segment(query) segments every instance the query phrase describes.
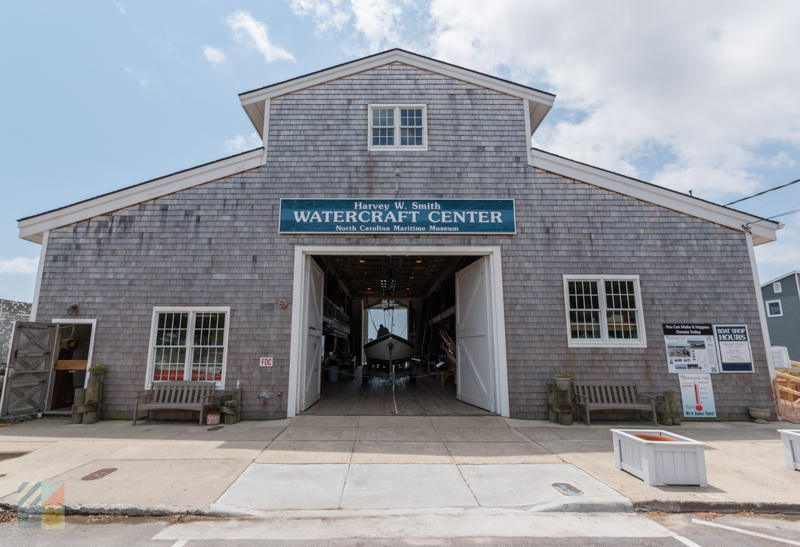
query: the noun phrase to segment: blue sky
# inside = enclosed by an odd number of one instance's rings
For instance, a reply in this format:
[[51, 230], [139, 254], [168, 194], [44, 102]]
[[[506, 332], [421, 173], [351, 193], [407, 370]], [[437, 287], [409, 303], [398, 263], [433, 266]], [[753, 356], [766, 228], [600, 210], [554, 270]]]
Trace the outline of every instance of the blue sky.
[[[299, 0], [264, 2], [131, 2], [113, 1], [0, 3], [0, 99], [5, 107], [0, 125], [0, 185], [6, 206], [0, 220], [0, 298], [31, 301], [39, 246], [18, 239], [15, 220], [261, 145], [238, 102], [239, 93], [393, 47], [400, 47], [557, 93], [556, 106], [534, 137], [536, 146], [579, 160], [723, 203], [800, 177], [800, 142], [800, 67], [793, 52], [800, 51], [800, 2], [719, 1], [693, 2], [586, 1], [456, 0]], [[756, 248], [762, 282], [800, 267], [800, 214], [781, 218], [787, 225], [778, 242]], [[741, 209], [768, 217], [800, 207], [800, 184], [738, 205]]]

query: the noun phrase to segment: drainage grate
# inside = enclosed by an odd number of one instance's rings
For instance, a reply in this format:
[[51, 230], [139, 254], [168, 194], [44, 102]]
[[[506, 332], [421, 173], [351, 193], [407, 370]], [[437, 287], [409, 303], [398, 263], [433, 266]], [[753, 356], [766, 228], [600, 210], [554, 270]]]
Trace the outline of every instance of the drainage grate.
[[552, 483], [552, 487], [565, 496], [582, 496], [584, 493], [579, 489], [574, 486], [567, 483]]
[[223, 428], [223, 426], [219, 425], [217, 426], [211, 427], [206, 430], [209, 431], [215, 431], [219, 430]]
[[104, 477], [116, 471], [118, 468], [105, 468], [99, 470], [84, 477], [81, 480], [85, 481], [96, 480]]

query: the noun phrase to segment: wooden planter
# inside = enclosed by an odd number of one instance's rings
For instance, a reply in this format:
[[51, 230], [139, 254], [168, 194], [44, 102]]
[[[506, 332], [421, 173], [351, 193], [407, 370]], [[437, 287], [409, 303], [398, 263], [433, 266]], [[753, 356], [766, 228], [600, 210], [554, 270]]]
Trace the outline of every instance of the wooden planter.
[[787, 468], [794, 470], [800, 470], [800, 430], [779, 430], [783, 443], [784, 452]]
[[[667, 431], [659, 430], [612, 430], [616, 467], [641, 479], [651, 487], [659, 484], [676, 485], [697, 485], [701, 487], [708, 487], [704, 454], [705, 444]], [[676, 442], [664, 441], [649, 441], [638, 438], [633, 434], [646, 434], [672, 438]]]

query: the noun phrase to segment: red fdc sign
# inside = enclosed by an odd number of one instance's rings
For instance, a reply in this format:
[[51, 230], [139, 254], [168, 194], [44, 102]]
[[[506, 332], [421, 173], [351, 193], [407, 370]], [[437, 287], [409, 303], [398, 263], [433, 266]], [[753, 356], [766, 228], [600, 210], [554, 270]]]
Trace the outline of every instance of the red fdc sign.
[[260, 360], [260, 366], [265, 367], [272, 367], [273, 365], [273, 357], [261, 357]]

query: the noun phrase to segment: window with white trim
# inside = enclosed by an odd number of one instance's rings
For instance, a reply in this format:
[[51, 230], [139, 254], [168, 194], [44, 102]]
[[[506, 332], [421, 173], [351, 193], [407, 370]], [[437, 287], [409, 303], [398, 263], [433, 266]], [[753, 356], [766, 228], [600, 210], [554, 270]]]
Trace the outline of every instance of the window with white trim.
[[564, 285], [569, 347], [587, 346], [594, 347], [602, 346], [611, 347], [646, 347], [638, 276], [568, 276], [564, 275]]
[[427, 114], [425, 105], [369, 105], [369, 139], [368, 146], [369, 150], [427, 150]]
[[782, 309], [782, 305], [780, 300], [769, 301], [765, 302], [768, 317], [783, 317]]
[[204, 381], [214, 381], [223, 389], [227, 351], [229, 308], [156, 308], [154, 312], [146, 387], [155, 381], [185, 380]]
[[782, 293], [782, 287], [781, 282], [776, 282], [774, 283], [773, 284], [773, 289], [774, 293]]

